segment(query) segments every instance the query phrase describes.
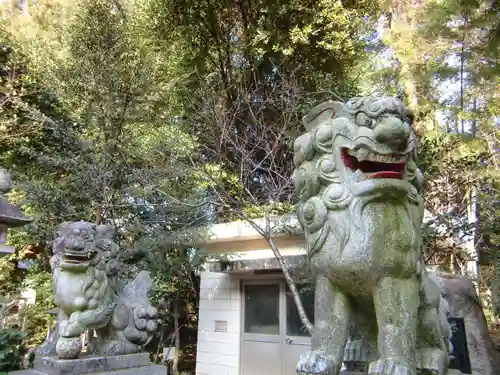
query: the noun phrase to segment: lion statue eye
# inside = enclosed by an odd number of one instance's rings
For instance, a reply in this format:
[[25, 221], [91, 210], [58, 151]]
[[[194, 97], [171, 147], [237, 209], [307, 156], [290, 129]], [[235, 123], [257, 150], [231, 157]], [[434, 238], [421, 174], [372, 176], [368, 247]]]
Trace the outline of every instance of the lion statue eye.
[[355, 121], [358, 126], [368, 127], [372, 127], [374, 122], [374, 120], [372, 119], [364, 113], [362, 112], [361, 112], [356, 115]]

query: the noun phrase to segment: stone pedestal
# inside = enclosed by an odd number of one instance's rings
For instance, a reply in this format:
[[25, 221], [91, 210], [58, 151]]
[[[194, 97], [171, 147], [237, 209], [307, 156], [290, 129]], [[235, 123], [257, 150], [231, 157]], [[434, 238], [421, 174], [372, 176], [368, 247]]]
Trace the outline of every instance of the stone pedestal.
[[[342, 370], [340, 374], [341, 375], [368, 375], [368, 373], [366, 372], [350, 372], [346, 370]], [[462, 373], [458, 370], [452, 369], [448, 369], [450, 370], [447, 370], [446, 375], [467, 375]], [[428, 372], [423, 372], [419, 370], [417, 370], [417, 375], [426, 375], [430, 373]], [[473, 375], [475, 375], [474, 372]]]
[[84, 374], [107, 375], [167, 375], [167, 367], [150, 363], [148, 353], [139, 353], [135, 354], [114, 356], [83, 356], [80, 358], [72, 360], [62, 360], [55, 357], [41, 357], [35, 360], [34, 367], [32, 370], [27, 370], [12, 372], [8, 375], [79, 375]]

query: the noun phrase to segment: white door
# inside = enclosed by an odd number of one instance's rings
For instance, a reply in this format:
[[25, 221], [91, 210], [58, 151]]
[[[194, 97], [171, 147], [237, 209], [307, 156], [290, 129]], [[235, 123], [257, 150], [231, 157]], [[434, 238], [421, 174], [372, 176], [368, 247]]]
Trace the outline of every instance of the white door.
[[[284, 281], [278, 280], [258, 280], [243, 283], [243, 318], [240, 375], [295, 375], [296, 364], [301, 354], [309, 349], [310, 345], [309, 335], [302, 325], [293, 298], [289, 293]], [[314, 294], [310, 287], [301, 288], [301, 297], [309, 319], [313, 320]]]
[[281, 337], [282, 293], [282, 285], [280, 281], [261, 281], [257, 282], [245, 282], [243, 286], [243, 319], [241, 351], [241, 375], [282, 375], [281, 350], [283, 338]]

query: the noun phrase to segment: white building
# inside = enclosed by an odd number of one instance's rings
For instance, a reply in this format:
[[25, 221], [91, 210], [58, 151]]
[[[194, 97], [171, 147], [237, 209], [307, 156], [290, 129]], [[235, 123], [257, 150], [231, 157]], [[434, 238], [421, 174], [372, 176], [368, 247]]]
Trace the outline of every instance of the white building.
[[[202, 272], [201, 278], [196, 375], [296, 375], [296, 365], [300, 355], [309, 349], [310, 339], [302, 325], [292, 298], [287, 292], [286, 282], [274, 256], [266, 241], [246, 221], [214, 225], [208, 238], [201, 247], [210, 254], [224, 254], [228, 256], [229, 262], [214, 262], [207, 265], [208, 271]], [[291, 264], [299, 264], [305, 259], [302, 236], [278, 233], [274, 239], [286, 261]], [[313, 320], [313, 293], [309, 292], [301, 296], [310, 320]]]

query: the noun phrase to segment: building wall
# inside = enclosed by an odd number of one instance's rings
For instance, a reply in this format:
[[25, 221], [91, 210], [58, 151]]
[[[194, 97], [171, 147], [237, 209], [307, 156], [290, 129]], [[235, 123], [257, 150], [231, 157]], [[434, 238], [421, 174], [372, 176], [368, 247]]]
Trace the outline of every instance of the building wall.
[[201, 276], [197, 354], [196, 375], [239, 375], [240, 345], [241, 310], [240, 280], [236, 277], [226, 273], [202, 272]]
[[[201, 277], [199, 311], [196, 375], [240, 375], [241, 330], [242, 322], [242, 300], [240, 285], [242, 279], [254, 279], [251, 273], [238, 273], [201, 272]], [[217, 255], [223, 253], [231, 260], [247, 260], [273, 258], [274, 255], [269, 246], [253, 228], [248, 228], [248, 223], [235, 223], [231, 224], [219, 224], [215, 226], [214, 231], [216, 235], [214, 240], [201, 246], [210, 254]], [[303, 239], [299, 237], [284, 236], [276, 237], [275, 241], [283, 256], [304, 254]]]

